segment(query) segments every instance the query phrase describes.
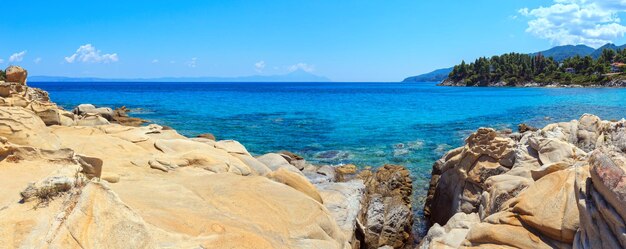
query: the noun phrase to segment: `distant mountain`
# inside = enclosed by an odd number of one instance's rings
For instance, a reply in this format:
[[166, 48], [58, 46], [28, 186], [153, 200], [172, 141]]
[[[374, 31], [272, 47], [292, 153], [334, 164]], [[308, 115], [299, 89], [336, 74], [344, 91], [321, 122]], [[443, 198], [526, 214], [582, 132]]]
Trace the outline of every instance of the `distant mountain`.
[[568, 58], [573, 57], [577, 55], [584, 56], [590, 55], [596, 51], [594, 48], [589, 47], [585, 45], [567, 45], [563, 46], [558, 46], [545, 51], [534, 53], [531, 55], [536, 55], [540, 53], [546, 57], [553, 57], [557, 61], [562, 61]]
[[106, 78], [84, 77], [70, 77], [48, 76], [32, 76], [27, 79], [31, 82], [330, 82], [331, 80], [325, 77], [316, 75], [302, 70], [299, 70], [283, 75], [260, 75], [237, 77], [173, 77], [151, 78]]
[[429, 73], [423, 74], [416, 76], [409, 77], [401, 81], [407, 83], [412, 82], [438, 82], [442, 81], [447, 78], [450, 73], [453, 69], [453, 67], [449, 68], [439, 69]]
[[614, 50], [622, 49], [626, 48], [626, 44], [621, 46], [617, 46], [614, 44], [609, 43], [599, 48], [590, 54], [595, 59], [599, 58], [602, 54], [602, 51], [607, 49]]

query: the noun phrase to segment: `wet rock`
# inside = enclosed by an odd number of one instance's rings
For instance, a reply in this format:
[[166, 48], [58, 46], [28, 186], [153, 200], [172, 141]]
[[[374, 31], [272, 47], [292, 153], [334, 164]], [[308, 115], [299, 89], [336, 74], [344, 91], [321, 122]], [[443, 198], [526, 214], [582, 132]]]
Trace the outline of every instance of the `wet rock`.
[[146, 123], [149, 123], [149, 121], [140, 118], [134, 117], [129, 116], [129, 114], [130, 110], [124, 106], [123, 106], [119, 108], [118, 108], [113, 111], [113, 121], [114, 121], [122, 125], [129, 126], [138, 127]]
[[523, 123], [518, 125], [518, 132], [523, 133], [527, 132], [528, 131], [537, 131], [538, 129], [534, 127], [530, 126], [526, 124]]

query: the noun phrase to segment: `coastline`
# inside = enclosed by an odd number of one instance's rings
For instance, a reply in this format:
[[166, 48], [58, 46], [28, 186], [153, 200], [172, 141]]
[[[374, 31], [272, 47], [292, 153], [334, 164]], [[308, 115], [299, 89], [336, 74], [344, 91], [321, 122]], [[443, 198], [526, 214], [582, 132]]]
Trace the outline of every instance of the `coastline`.
[[[255, 248], [377, 248], [385, 246], [396, 248], [410, 248], [414, 244], [412, 198], [412, 182], [409, 171], [403, 166], [385, 165], [377, 169], [358, 169], [353, 165], [334, 166], [312, 164], [296, 154], [284, 151], [253, 157], [242, 144], [233, 140], [215, 141], [214, 136], [206, 134], [195, 138], [181, 136], [176, 130], [156, 124], [143, 125], [146, 121], [129, 116], [126, 108], [112, 109], [83, 103], [70, 112], [52, 103], [46, 91], [26, 86], [27, 72], [20, 67], [9, 67], [7, 71], [7, 82], [0, 82], [0, 125], [11, 129], [0, 129], [1, 144], [0, 181], [6, 184], [0, 194], [0, 216], [9, 218], [0, 220], [0, 243], [9, 247], [72, 247], [98, 248], [107, 247], [156, 248], [161, 247], [246, 248], [253, 244]], [[21, 229], [10, 224], [33, 224]]]
[[620, 238], [620, 232], [626, 225], [624, 221], [626, 211], [624, 175], [626, 175], [626, 120], [605, 121], [594, 115], [585, 114], [578, 120], [550, 124], [541, 129], [520, 125], [520, 132], [503, 132], [488, 128], [480, 128], [468, 137], [464, 146], [451, 150], [433, 165], [431, 182], [424, 212], [433, 225], [418, 248], [505, 247], [530, 248], [624, 248], [626, 244]]
[[548, 83], [527, 82], [510, 85], [505, 82], [489, 82], [485, 84], [482, 83], [477, 85], [468, 85], [468, 83], [461, 81], [457, 82], [447, 79], [437, 84], [437, 86], [462, 87], [521, 87], [519, 88], [527, 87], [550, 88], [622, 88], [626, 87], [626, 80], [617, 80], [611, 81], [601, 84], [591, 84], [587, 85], [575, 84]]
[[[193, 137], [182, 136], [174, 129], [154, 124], [142, 125], [123, 108], [116, 110], [84, 104], [71, 111], [64, 110], [52, 102], [45, 91], [26, 86], [26, 70], [22, 75], [0, 85], [0, 124], [11, 129], [0, 129], [1, 144], [0, 180], [8, 185], [0, 195], [0, 216], [10, 218], [0, 221], [0, 241], [10, 247], [77, 247], [100, 248], [105, 246], [143, 248], [176, 247], [202, 247], [206, 248], [245, 247], [252, 244], [259, 248], [413, 248], [420, 238], [412, 230], [415, 207], [413, 201], [413, 181], [406, 167], [394, 165], [359, 169], [354, 165], [331, 166], [311, 164], [305, 158], [285, 150], [254, 157], [239, 141], [217, 140], [210, 134]], [[605, 242], [623, 246], [614, 236], [607, 234], [597, 242], [588, 242], [597, 227], [622, 218], [606, 212], [623, 212], [623, 189], [608, 184], [618, 176], [625, 175], [626, 121], [603, 121], [592, 115], [583, 115], [579, 120], [548, 125], [541, 129], [523, 126], [516, 132], [480, 128], [467, 138], [465, 146], [450, 150], [434, 164], [424, 212], [433, 225], [419, 244], [419, 248], [478, 246], [504, 246], [546, 248], [578, 246], [582, 248], [594, 248]], [[541, 206], [544, 199], [555, 200], [550, 207]], [[593, 199], [598, 201], [581, 204], [581, 200]], [[16, 228], [11, 224], [35, 224]], [[584, 220], [601, 215], [602, 219]], [[597, 189], [579, 192], [574, 189]], [[128, 229], [117, 230], [120, 225]]]

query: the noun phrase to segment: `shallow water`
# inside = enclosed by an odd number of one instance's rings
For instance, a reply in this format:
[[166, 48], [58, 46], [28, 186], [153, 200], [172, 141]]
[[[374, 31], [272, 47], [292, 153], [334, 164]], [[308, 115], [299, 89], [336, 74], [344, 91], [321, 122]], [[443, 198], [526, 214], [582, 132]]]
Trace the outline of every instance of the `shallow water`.
[[604, 119], [620, 119], [626, 116], [626, 89], [564, 89], [542, 88], [466, 88], [438, 87], [433, 83], [119, 83], [28, 83], [48, 91], [53, 101], [69, 110], [80, 103], [90, 103], [100, 106], [120, 107], [124, 105], [136, 111], [133, 115], [172, 127], [188, 137], [209, 132], [221, 139], [240, 140], [254, 155], [281, 150], [289, 150], [304, 156], [310, 161], [331, 164], [353, 163], [362, 166], [379, 166], [386, 163], [402, 164], [410, 168], [415, 184], [416, 215], [420, 216], [433, 162], [449, 149], [462, 145], [464, 137], [481, 126], [516, 129], [517, 124], [524, 123], [540, 127], [549, 123], [576, 119], [585, 113], [593, 113]]

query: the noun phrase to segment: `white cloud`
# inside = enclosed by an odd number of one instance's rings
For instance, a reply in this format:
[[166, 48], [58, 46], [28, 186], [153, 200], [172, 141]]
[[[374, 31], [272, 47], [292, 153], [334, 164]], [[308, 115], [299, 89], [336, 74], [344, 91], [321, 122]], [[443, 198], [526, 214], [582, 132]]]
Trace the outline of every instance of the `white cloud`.
[[107, 54], [102, 54], [100, 50], [98, 50], [90, 44], [86, 44], [79, 47], [73, 55], [65, 57], [65, 61], [69, 63], [79, 62], [86, 63], [106, 63], [117, 62], [119, 59], [117, 53]]
[[195, 56], [194, 58], [190, 58], [192, 59], [188, 62], [187, 63], [188, 66], [192, 68], [195, 68], [197, 65], [197, 59]]
[[21, 62], [26, 54], [28, 52], [26, 51], [22, 51], [17, 53], [12, 54], [9, 58], [9, 62]]
[[309, 65], [301, 62], [294, 65], [288, 67], [288, 70], [291, 72], [299, 70], [302, 70], [306, 72], [313, 72], [315, 69], [313, 65]]
[[254, 64], [255, 71], [259, 72], [259, 73], [263, 71], [266, 66], [266, 63], [263, 61], [259, 61]]
[[618, 15], [622, 13], [626, 12], [626, 1], [622, 0], [554, 0], [553, 5], [546, 7], [539, 7], [534, 9], [524, 8], [519, 10], [518, 13], [523, 16], [529, 18], [527, 32], [540, 38], [549, 40], [553, 43], [558, 45], [575, 44], [586, 44], [594, 47], [598, 47], [622, 37], [626, 34], [626, 26], [621, 24], [621, 20]]
[[38, 57], [32, 61], [36, 64], [39, 64], [42, 60], [42, 58], [41, 57]]
[[158, 59], [154, 59], [150, 62], [154, 64], [156, 63], [159, 63], [159, 60]]

